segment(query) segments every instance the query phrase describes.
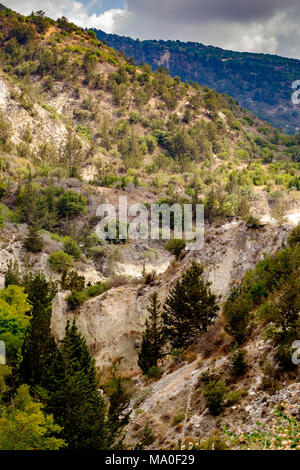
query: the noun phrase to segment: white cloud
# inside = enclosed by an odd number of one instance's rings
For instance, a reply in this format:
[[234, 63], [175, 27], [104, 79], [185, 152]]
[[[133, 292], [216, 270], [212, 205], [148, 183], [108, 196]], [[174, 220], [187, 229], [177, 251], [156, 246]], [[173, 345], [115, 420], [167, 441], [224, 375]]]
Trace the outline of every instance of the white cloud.
[[[110, 9], [99, 15], [93, 14], [87, 17], [82, 18], [82, 24], [79, 26], [90, 27], [94, 27], [103, 30], [108, 33], [113, 33], [115, 30], [115, 26], [118, 19], [126, 16], [126, 11], [119, 9]], [[74, 18], [74, 22], [76, 22], [75, 20]]]
[[114, 32], [114, 26], [119, 17], [126, 15], [123, 9], [110, 9], [101, 14], [89, 14], [89, 10], [94, 6], [95, 2], [92, 1], [86, 6], [81, 2], [73, 0], [9, 0], [9, 7], [20, 13], [27, 15], [36, 10], [44, 10], [47, 16], [56, 19], [62, 16], [66, 16], [70, 21], [82, 27], [94, 27], [105, 30], [107, 32]]

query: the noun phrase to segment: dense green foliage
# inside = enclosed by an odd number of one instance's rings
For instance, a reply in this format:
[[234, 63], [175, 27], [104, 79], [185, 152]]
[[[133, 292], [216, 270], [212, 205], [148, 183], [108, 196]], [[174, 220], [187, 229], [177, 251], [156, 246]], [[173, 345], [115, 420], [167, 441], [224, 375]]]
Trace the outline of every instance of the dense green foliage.
[[52, 253], [49, 258], [49, 263], [52, 270], [58, 273], [62, 273], [65, 271], [67, 271], [73, 267], [74, 263], [73, 257], [70, 255], [66, 253], [61, 251], [57, 251]]
[[167, 250], [172, 254], [178, 259], [183, 249], [185, 248], [186, 244], [184, 240], [180, 239], [171, 239], [166, 243], [165, 248]]
[[60, 438], [54, 437], [60, 433], [61, 429], [58, 425], [54, 423], [53, 416], [45, 413], [42, 404], [33, 400], [29, 392], [28, 386], [22, 385], [17, 391], [15, 395], [13, 404], [3, 407], [0, 417], [0, 450], [57, 450], [65, 446], [65, 442]]
[[149, 314], [149, 318], [146, 321], [145, 329], [142, 340], [141, 349], [138, 356], [138, 364], [144, 374], [146, 374], [152, 367], [156, 367], [158, 364], [158, 360], [162, 358], [164, 354], [165, 338], [161, 314], [161, 306], [158, 300], [158, 294], [155, 292], [150, 298], [150, 303], [147, 309]]
[[71, 326], [68, 322], [66, 328], [65, 335], [50, 369], [50, 375], [47, 387], [48, 394], [47, 407], [53, 414], [56, 420], [63, 428], [62, 434], [70, 449], [106, 449], [105, 410], [105, 403], [97, 387], [95, 364], [89, 353], [84, 340], [78, 331], [74, 322]]
[[[99, 449], [123, 448], [124, 428], [128, 422], [130, 411], [128, 411], [129, 395], [122, 380], [115, 370], [107, 391], [108, 406], [100, 393], [94, 361], [89, 353], [85, 340], [79, 332], [74, 320], [73, 325], [67, 324], [64, 338], [57, 345], [50, 328], [52, 302], [57, 292], [58, 283], [46, 280], [44, 274], [38, 273], [21, 274], [16, 263], [11, 263], [6, 276], [8, 287], [0, 291], [0, 339], [6, 343], [7, 365], [0, 365], [0, 427], [1, 431], [0, 444], [1, 449], [27, 450], [34, 449], [44, 449], [53, 450], [67, 446], [72, 449]], [[84, 289], [84, 284], [75, 271], [63, 276], [62, 284]], [[95, 288], [90, 291], [90, 296], [96, 293]], [[21, 285], [10, 285], [11, 280]]]
[[39, 233], [39, 229], [37, 225], [38, 224], [34, 224], [29, 227], [27, 236], [24, 241], [24, 247], [25, 247], [27, 251], [29, 251], [33, 253], [38, 253], [42, 251], [44, 245], [43, 240]]
[[226, 391], [226, 386], [225, 384], [218, 374], [208, 372], [204, 372], [201, 377], [201, 381], [204, 385], [204, 389], [203, 394], [206, 401], [206, 405], [210, 411], [214, 415], [218, 415], [224, 406], [224, 403]]
[[281, 365], [285, 369], [293, 368], [291, 346], [293, 341], [297, 339], [299, 330], [299, 282], [300, 248], [298, 236], [299, 226], [291, 232], [289, 239], [290, 246], [273, 256], [266, 256], [264, 260], [258, 263], [254, 269], [248, 271], [239, 289], [233, 289], [223, 307], [223, 315], [225, 322], [225, 329], [234, 339], [237, 343], [241, 344], [248, 338], [254, 323], [262, 323], [266, 328], [265, 337], [273, 340], [277, 350], [277, 357]]
[[194, 261], [190, 268], [183, 274], [182, 279], [176, 282], [174, 287], [170, 292], [165, 302], [163, 309], [163, 320], [165, 328], [165, 333], [173, 348], [179, 348], [191, 344], [199, 334], [204, 333], [215, 318], [219, 309], [217, 296], [211, 293], [210, 288], [210, 283], [205, 281], [203, 277], [203, 267]]
[[26, 330], [29, 325], [31, 317], [31, 304], [28, 300], [28, 295], [24, 292], [24, 288], [19, 286], [9, 285], [7, 288], [0, 291], [0, 340], [4, 341], [6, 348], [6, 354], [8, 362], [12, 368], [14, 373], [18, 368], [22, 359], [21, 352]]
[[[49, 328], [50, 317], [48, 315], [48, 330], [46, 316], [49, 310], [55, 290], [55, 286], [45, 280], [44, 276], [39, 274], [35, 275], [27, 274], [22, 279], [16, 265], [12, 265], [6, 279], [7, 288], [1, 290], [0, 309], [0, 339], [6, 343], [6, 365], [0, 365], [0, 448], [4, 450], [24, 450], [43, 449], [54, 450], [62, 447], [66, 444], [59, 436], [61, 429], [54, 421], [52, 416], [45, 413], [44, 404], [35, 401], [29, 393], [29, 386], [24, 384], [22, 379], [23, 373], [30, 385], [41, 384], [46, 374], [50, 359], [49, 350], [49, 339], [52, 338], [52, 347], [56, 347]], [[22, 283], [22, 286], [7, 284], [14, 279], [17, 283]], [[17, 383], [22, 384], [16, 389]]]
[[32, 316], [29, 327], [27, 330], [22, 350], [23, 361], [19, 370], [22, 381], [32, 387], [43, 386], [47, 383], [48, 379], [49, 368], [57, 349], [55, 341], [50, 328], [51, 315], [52, 311], [51, 303], [57, 291], [57, 287], [56, 283], [47, 280], [43, 274], [39, 273], [34, 275], [30, 273], [24, 276], [22, 283], [25, 287], [25, 291], [28, 295], [28, 299], [32, 304]]

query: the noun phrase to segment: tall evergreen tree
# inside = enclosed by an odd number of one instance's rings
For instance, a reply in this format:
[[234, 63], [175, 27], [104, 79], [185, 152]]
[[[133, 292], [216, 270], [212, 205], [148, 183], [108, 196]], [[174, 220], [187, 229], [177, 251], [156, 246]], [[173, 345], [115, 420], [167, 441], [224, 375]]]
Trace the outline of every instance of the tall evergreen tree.
[[27, 251], [34, 253], [38, 253], [42, 251], [43, 249], [44, 243], [42, 238], [39, 232], [39, 228], [37, 223], [36, 222], [29, 226], [29, 227], [27, 235], [24, 241], [24, 247], [25, 247]]
[[124, 429], [128, 423], [131, 412], [129, 408], [130, 400], [130, 394], [129, 394], [125, 384], [125, 379], [120, 376], [117, 372], [117, 364], [115, 363], [112, 369], [112, 376], [108, 388], [107, 393], [109, 400], [109, 407], [107, 415], [107, 447], [110, 449], [115, 449], [122, 450], [125, 436]]
[[37, 196], [37, 191], [32, 182], [32, 176], [30, 172], [28, 178], [24, 186], [18, 189], [17, 200], [18, 207], [17, 211], [19, 217], [22, 222], [31, 223], [34, 221], [34, 215], [36, 214], [37, 202], [38, 194]]
[[205, 332], [216, 316], [219, 309], [217, 296], [211, 293], [210, 288], [211, 283], [205, 281], [203, 277], [203, 267], [194, 261], [191, 266], [183, 275], [181, 280], [177, 281], [166, 300], [163, 309], [163, 319], [166, 336], [170, 342], [171, 346], [175, 348], [182, 348], [192, 343], [195, 339], [197, 335]]
[[13, 261], [11, 260], [8, 262], [7, 271], [5, 275], [5, 287], [7, 287], [10, 285], [21, 285], [21, 278], [20, 269], [17, 261], [16, 259]]
[[72, 326], [68, 321], [66, 327], [65, 334], [52, 366], [50, 378], [48, 385], [48, 411], [53, 414], [57, 424], [63, 427], [62, 437], [68, 444], [68, 449], [99, 450], [108, 448], [108, 443], [105, 413], [106, 409], [105, 402], [98, 389], [95, 364], [88, 350], [85, 340], [79, 332], [74, 319]]
[[57, 206], [58, 190], [51, 181], [51, 185], [44, 191], [44, 195], [39, 199], [38, 203], [38, 207], [39, 217], [41, 222], [40, 226], [50, 231], [54, 231], [54, 229], [57, 225], [58, 221], [58, 211]]
[[164, 348], [165, 340], [161, 315], [161, 305], [159, 301], [157, 291], [150, 298], [150, 304], [147, 309], [150, 315], [146, 322], [145, 330], [143, 336], [141, 348], [138, 357], [138, 364], [145, 375], [152, 366], [157, 366], [158, 360], [162, 358], [164, 354], [163, 350]]
[[22, 381], [28, 384], [32, 387], [37, 386], [46, 387], [48, 380], [48, 375], [50, 367], [57, 351], [57, 347], [50, 328], [51, 314], [51, 303], [57, 291], [57, 284], [46, 280], [44, 274], [40, 273], [35, 274], [29, 273], [23, 277], [23, 284], [28, 295], [28, 299], [32, 305], [32, 319], [24, 341], [22, 353], [23, 359], [20, 369], [20, 376]]
[[69, 176], [72, 177], [76, 175], [78, 171], [81, 164], [83, 155], [82, 150], [82, 146], [80, 141], [77, 137], [75, 132], [69, 127], [65, 144], [61, 146], [61, 160], [67, 167], [69, 172]]

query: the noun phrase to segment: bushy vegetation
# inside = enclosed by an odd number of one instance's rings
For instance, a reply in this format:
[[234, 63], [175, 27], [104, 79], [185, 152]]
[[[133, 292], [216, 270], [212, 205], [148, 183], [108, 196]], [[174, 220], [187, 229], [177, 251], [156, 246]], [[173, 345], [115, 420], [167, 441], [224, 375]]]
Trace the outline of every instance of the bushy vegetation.
[[229, 437], [228, 444], [231, 448], [245, 450], [299, 450], [300, 446], [299, 431], [299, 421], [286, 410], [276, 411], [275, 415], [269, 424], [261, 423], [257, 423], [256, 428], [250, 433], [243, 433], [237, 434], [224, 427], [224, 432], [227, 437]]
[[180, 239], [171, 239], [166, 243], [165, 248], [167, 250], [178, 259], [183, 249], [185, 248], [186, 244], [184, 240]]
[[81, 251], [76, 241], [71, 239], [67, 239], [64, 244], [64, 249], [65, 253], [66, 253], [74, 258], [75, 260], [79, 260], [81, 256]]
[[67, 218], [70, 219], [74, 218], [85, 212], [86, 208], [86, 200], [82, 195], [71, 190], [65, 191], [52, 185], [41, 187], [39, 184], [33, 183], [30, 177], [26, 183], [19, 188], [16, 199], [17, 207], [17, 214], [20, 222], [26, 222], [33, 226], [43, 229], [51, 231], [57, 230], [58, 231]]
[[204, 389], [203, 394], [206, 401], [206, 405], [210, 411], [214, 415], [218, 415], [224, 406], [224, 403], [226, 391], [226, 386], [220, 377], [220, 376], [214, 373], [210, 373], [209, 371], [203, 373], [201, 377], [201, 381], [204, 385]]
[[254, 269], [248, 271], [239, 289], [233, 289], [224, 305], [223, 312], [226, 330], [238, 344], [242, 344], [250, 335], [251, 328], [256, 323], [262, 323], [266, 329], [265, 334], [267, 339], [272, 339], [277, 349], [277, 357], [281, 365], [285, 369], [293, 368], [291, 347], [292, 343], [297, 337], [299, 325], [299, 259], [300, 253], [297, 235], [300, 227], [296, 227], [289, 236], [289, 242], [290, 246], [273, 256], [266, 256], [264, 260], [258, 263]]
[[69, 270], [73, 267], [74, 263], [74, 260], [72, 256], [64, 252], [59, 251], [51, 254], [49, 258], [49, 264], [52, 270], [58, 273], [62, 273]]

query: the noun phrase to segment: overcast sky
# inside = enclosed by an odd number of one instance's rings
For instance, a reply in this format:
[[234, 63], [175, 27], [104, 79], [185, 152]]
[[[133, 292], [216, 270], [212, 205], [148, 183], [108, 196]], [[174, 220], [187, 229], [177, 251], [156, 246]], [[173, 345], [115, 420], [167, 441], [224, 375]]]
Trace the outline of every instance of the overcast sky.
[[240, 51], [263, 52], [291, 57], [300, 58], [300, 0], [126, 0], [0, 0], [4, 4], [15, 10], [24, 14], [28, 14], [33, 10], [43, 9], [47, 15], [56, 19], [63, 15], [79, 25], [85, 27], [94, 27], [102, 29], [106, 32], [129, 36], [142, 39], [169, 39], [187, 41], [194, 41]]

